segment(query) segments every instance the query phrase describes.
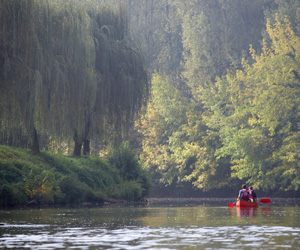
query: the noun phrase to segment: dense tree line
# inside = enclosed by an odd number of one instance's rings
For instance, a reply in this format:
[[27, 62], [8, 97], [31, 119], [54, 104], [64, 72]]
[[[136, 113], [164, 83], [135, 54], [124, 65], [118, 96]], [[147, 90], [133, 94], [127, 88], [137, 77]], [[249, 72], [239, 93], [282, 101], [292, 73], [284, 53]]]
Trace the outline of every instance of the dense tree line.
[[[83, 146], [84, 153], [88, 153], [90, 149], [90, 141], [94, 139], [98, 144], [109, 136], [111, 141], [119, 141], [147, 96], [148, 88], [148, 79], [142, 56], [130, 38], [128, 31], [128, 21], [124, 9], [120, 8], [114, 10], [96, 1], [71, 0], [71, 1], [5, 0], [0, 3], [0, 125], [1, 143], [17, 146], [25, 147], [29, 145], [35, 153], [39, 152], [41, 146], [46, 146], [50, 143], [73, 141], [74, 148], [73, 155], [80, 155]], [[43, 138], [48, 140], [40, 145]]]
[[299, 136], [299, 57], [299, 0], [264, 0], [226, 0], [158, 1], [154, 0], [146, 1], [127, 0], [121, 2], [130, 8], [129, 24], [135, 38], [140, 41], [148, 55], [149, 65], [153, 73], [151, 98], [145, 114], [136, 122], [138, 131], [143, 135], [141, 143], [142, 149], [140, 156], [146, 167], [164, 184], [191, 182], [195, 187], [205, 190], [226, 187], [237, 183], [246, 182], [264, 190], [298, 190], [300, 184], [299, 173], [300, 169]]
[[1, 73], [0, 90], [1, 140], [9, 144], [27, 144], [30, 137], [34, 143], [45, 135], [50, 142], [73, 140], [75, 155], [80, 151], [83, 144], [88, 152], [89, 141], [97, 139], [102, 141], [111, 135], [120, 139], [147, 94], [147, 76], [141, 56], [132, 44], [132, 40], [143, 50], [152, 76], [151, 96], [144, 114], [135, 123], [141, 149], [137, 148], [142, 164], [165, 185], [187, 182], [204, 191], [244, 182], [265, 190], [298, 190], [300, 183], [299, 100], [299, 73], [300, 0], [294, 0], [127, 0], [83, 0], [61, 1], [14, 0], [2, 2], [0, 17], [0, 49]]

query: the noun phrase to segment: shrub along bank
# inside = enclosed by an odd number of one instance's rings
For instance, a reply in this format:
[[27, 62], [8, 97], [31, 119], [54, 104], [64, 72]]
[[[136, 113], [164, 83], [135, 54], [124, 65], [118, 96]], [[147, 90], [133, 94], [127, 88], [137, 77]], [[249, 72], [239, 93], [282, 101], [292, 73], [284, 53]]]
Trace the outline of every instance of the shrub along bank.
[[[126, 169], [134, 175], [134, 178], [125, 178], [119, 166], [110, 163], [97, 157], [83, 157], [79, 158], [53, 154], [49, 152], [43, 152], [39, 155], [34, 155], [28, 150], [4, 146], [0, 146], [0, 207], [4, 207], [21, 206], [29, 204], [50, 205], [57, 205], [80, 204], [84, 202], [88, 202], [101, 204], [108, 199], [120, 199], [130, 201], [136, 201], [147, 195], [150, 187], [150, 180], [138, 164], [134, 164], [132, 168], [122, 165], [121, 167]], [[132, 155], [126, 156], [121, 153], [112, 155], [109, 162], [115, 159], [115, 162], [123, 162], [124, 165], [137, 161]], [[118, 157], [123, 160], [118, 160]]]

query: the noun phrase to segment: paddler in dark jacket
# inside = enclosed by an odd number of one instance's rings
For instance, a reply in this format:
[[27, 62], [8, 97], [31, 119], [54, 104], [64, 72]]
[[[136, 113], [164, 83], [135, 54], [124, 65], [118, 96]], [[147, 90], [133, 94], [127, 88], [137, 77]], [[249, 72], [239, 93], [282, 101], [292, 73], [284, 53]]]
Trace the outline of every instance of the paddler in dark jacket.
[[249, 201], [249, 192], [248, 192], [246, 184], [243, 184], [242, 187], [243, 188], [239, 191], [238, 200], [242, 200]]
[[255, 191], [254, 191], [252, 186], [250, 186], [248, 191], [249, 195], [249, 200], [250, 198], [251, 202], [257, 202], [257, 196]]

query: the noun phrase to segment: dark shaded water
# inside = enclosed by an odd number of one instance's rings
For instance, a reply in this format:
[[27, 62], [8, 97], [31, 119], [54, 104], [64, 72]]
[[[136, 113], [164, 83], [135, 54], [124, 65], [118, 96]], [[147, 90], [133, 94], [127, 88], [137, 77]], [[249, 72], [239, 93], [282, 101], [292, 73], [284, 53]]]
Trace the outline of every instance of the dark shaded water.
[[300, 200], [273, 200], [271, 205], [262, 205], [256, 209], [248, 209], [228, 208], [227, 205], [233, 201], [225, 198], [221, 200], [189, 199], [171, 200], [163, 199], [161, 200], [153, 200], [146, 206], [122, 206], [95, 208], [79, 208], [20, 210], [0, 210], [0, 248], [7, 249], [129, 249], [183, 249], [187, 250], [194, 249], [300, 249]]

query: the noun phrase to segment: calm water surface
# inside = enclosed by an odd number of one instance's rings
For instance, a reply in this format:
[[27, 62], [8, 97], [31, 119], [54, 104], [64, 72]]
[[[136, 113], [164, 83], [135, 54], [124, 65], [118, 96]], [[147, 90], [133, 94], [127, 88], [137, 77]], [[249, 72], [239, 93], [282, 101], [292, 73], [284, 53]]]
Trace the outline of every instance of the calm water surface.
[[87, 208], [43, 209], [25, 210], [0, 210], [0, 249], [119, 249], [163, 249], [168, 250], [173, 249], [184, 250], [199, 249], [300, 249], [300, 200], [273, 200], [271, 205], [262, 205], [256, 209], [248, 209], [228, 208], [227, 206], [233, 199], [215, 201], [211, 200], [192, 199], [179, 202], [172, 200], [154, 200], [146, 206], [134, 206]]

